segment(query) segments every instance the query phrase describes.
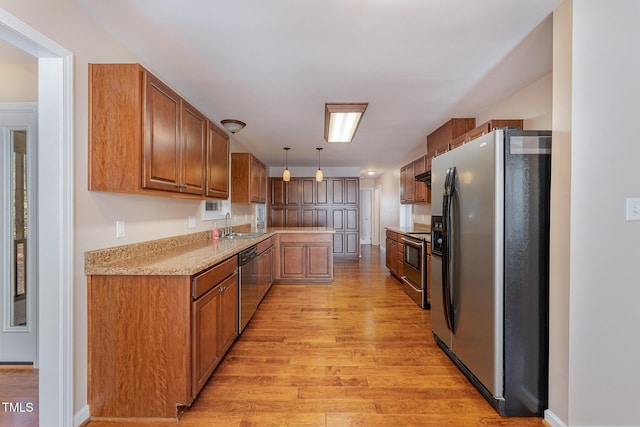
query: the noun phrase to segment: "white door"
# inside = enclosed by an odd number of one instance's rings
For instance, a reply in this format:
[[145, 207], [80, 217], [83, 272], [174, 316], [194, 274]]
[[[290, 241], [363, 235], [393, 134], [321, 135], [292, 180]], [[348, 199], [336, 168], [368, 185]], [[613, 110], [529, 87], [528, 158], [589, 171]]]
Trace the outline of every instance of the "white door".
[[29, 362], [37, 365], [36, 349], [37, 335], [36, 329], [37, 323], [37, 268], [36, 202], [36, 106], [31, 103], [0, 104], [0, 124], [1, 134], [0, 157], [0, 227], [2, 231], [0, 239], [0, 319], [2, 326], [0, 337], [0, 362]]
[[372, 244], [372, 189], [362, 189], [360, 192], [360, 224], [361, 228], [360, 233], [360, 244]]

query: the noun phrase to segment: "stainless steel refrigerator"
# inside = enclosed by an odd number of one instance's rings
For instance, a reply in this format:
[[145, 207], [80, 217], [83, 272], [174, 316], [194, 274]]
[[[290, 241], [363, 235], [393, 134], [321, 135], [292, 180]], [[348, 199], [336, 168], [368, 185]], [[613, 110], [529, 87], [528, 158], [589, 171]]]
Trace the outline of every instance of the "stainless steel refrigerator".
[[551, 133], [547, 131], [521, 131], [505, 128], [494, 131], [433, 159], [432, 164], [432, 258], [431, 281], [432, 290], [431, 315], [433, 335], [439, 345], [502, 416], [541, 416], [548, 404], [548, 314], [549, 216], [551, 155]]

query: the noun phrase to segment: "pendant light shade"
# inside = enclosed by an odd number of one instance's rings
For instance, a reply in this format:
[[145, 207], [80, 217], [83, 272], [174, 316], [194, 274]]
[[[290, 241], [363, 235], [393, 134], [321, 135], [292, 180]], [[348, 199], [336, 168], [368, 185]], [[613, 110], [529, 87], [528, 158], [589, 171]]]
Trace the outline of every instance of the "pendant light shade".
[[315, 177], [317, 182], [321, 182], [323, 179], [323, 173], [320, 167], [320, 151], [323, 149], [319, 147], [315, 149], [318, 150], [318, 169]]
[[282, 176], [283, 177], [283, 181], [287, 182], [290, 181], [291, 176], [290, 172], [288, 168], [288, 152], [290, 149], [289, 147], [285, 147], [283, 148], [285, 151], [285, 159], [286, 157], [285, 164], [286, 164], [285, 169]]

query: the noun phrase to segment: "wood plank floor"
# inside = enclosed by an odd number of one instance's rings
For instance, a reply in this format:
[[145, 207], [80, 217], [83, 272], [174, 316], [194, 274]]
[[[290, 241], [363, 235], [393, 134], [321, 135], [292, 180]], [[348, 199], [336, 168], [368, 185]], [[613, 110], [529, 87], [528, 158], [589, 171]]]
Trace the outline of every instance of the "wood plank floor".
[[30, 366], [14, 366], [0, 365], [0, 426], [5, 427], [38, 427], [38, 371]]
[[[170, 425], [183, 427], [228, 426], [541, 426], [548, 426], [541, 418], [501, 418], [435, 344], [430, 329], [430, 313], [419, 308], [401, 289], [396, 279], [390, 277], [377, 247], [365, 246], [362, 260], [336, 261], [334, 265], [335, 279], [333, 285], [277, 285], [272, 288], [246, 330], [233, 346], [191, 408], [186, 411], [178, 423], [135, 423], [136, 427]], [[105, 427], [114, 424], [91, 422], [90, 427]]]

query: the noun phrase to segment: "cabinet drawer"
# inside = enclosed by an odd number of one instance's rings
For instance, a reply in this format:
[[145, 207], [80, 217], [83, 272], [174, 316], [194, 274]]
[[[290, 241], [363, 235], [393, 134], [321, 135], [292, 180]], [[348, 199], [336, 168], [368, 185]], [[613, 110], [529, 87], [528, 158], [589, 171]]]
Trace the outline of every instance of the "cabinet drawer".
[[333, 240], [332, 234], [326, 233], [285, 233], [280, 235], [280, 242], [289, 243], [331, 243]]
[[272, 236], [262, 241], [257, 244], [257, 251], [259, 255], [270, 247], [274, 245], [274, 237]]
[[192, 280], [192, 297], [196, 299], [203, 295], [219, 283], [236, 271], [238, 263], [236, 255], [211, 268], [195, 276]]

